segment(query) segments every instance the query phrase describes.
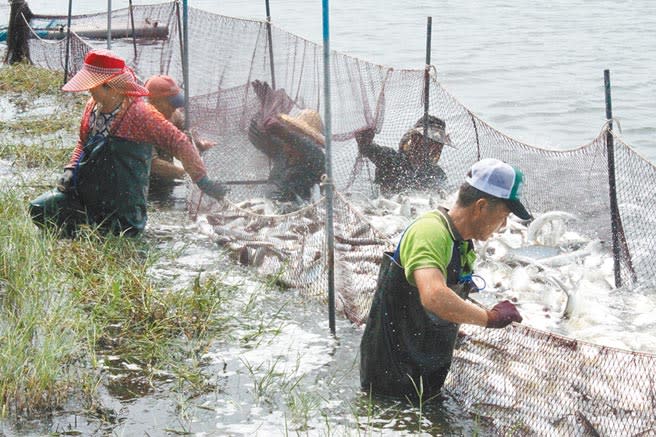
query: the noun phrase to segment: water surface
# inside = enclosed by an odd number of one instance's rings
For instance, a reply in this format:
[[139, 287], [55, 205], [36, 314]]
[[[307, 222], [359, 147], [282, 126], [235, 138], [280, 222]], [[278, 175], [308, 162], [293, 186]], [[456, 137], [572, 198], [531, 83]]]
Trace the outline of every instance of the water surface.
[[[399, 68], [423, 68], [425, 61], [426, 17], [433, 16], [432, 49], [431, 63], [436, 66], [439, 78], [450, 92], [473, 112], [503, 132], [529, 144], [558, 149], [574, 147], [588, 142], [597, 135], [605, 121], [603, 69], [611, 69], [613, 115], [620, 120], [624, 139], [652, 162], [656, 161], [656, 32], [656, 2], [646, 0], [602, 1], [580, 0], [555, 0], [548, 2], [518, 2], [507, 0], [430, 1], [398, 2], [387, 0], [334, 0], [330, 2], [331, 48], [372, 62]], [[317, 42], [322, 40], [321, 1], [271, 0], [270, 5], [273, 24]], [[189, 0], [189, 6], [226, 15], [256, 19], [265, 18], [265, 1], [216, 0]], [[35, 13], [66, 14], [68, 2], [64, 0], [32, 0], [27, 2]], [[73, 14], [106, 11], [106, 2], [81, 0], [73, 3]], [[0, 22], [6, 21], [8, 4], [0, 4]], [[128, 0], [113, 0], [112, 8], [127, 8]], [[151, 1], [133, 0], [134, 4], [157, 3]]]

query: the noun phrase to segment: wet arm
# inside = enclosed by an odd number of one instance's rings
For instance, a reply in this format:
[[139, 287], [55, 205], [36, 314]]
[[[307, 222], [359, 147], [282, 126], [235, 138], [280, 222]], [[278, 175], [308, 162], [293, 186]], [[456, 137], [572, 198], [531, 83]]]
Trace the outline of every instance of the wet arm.
[[281, 153], [282, 147], [282, 143], [277, 138], [265, 131], [260, 127], [254, 118], [249, 126], [248, 137], [254, 147], [269, 157], [274, 158]]
[[[145, 112], [140, 121], [143, 125], [143, 129], [139, 129], [141, 134], [139, 140], [145, 142], [159, 146], [160, 148], [169, 152], [181, 162], [185, 170], [190, 176], [193, 181], [196, 182], [206, 176], [206, 169], [197, 149], [191, 142], [185, 133], [182, 132], [153, 108], [144, 106], [142, 107]], [[137, 119], [135, 116], [135, 123]]]
[[161, 177], [165, 179], [183, 179], [186, 171], [175, 164], [166, 160], [160, 158], [154, 157], [152, 161], [151, 168], [151, 174]]
[[435, 268], [424, 268], [413, 271], [414, 279], [418, 287], [421, 302], [425, 309], [435, 314], [442, 319], [455, 323], [464, 323], [482, 326], [486, 326], [487, 322], [487, 311], [472, 303], [462, 299], [447, 286], [443, 275], [439, 269]]
[[397, 167], [397, 163], [399, 160], [399, 153], [390, 147], [382, 146], [372, 142], [371, 144], [365, 145], [360, 148], [362, 155], [372, 161], [377, 168], [393, 168]]

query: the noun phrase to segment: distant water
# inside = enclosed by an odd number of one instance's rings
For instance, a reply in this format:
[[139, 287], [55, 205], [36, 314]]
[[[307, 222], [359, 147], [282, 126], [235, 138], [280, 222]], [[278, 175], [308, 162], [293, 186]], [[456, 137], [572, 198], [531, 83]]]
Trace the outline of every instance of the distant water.
[[[450, 92], [473, 112], [503, 132], [523, 142], [547, 148], [559, 149], [575, 147], [588, 142], [598, 134], [605, 120], [603, 70], [610, 68], [614, 116], [621, 122], [623, 138], [651, 162], [656, 162], [656, 2], [652, 0], [552, 0], [548, 2], [520, 2], [509, 0], [456, 0], [403, 2], [388, 0], [331, 0], [331, 48], [377, 63], [399, 68], [422, 68], [425, 62], [426, 16], [433, 16], [432, 48], [432, 64], [436, 66], [440, 80]], [[270, 0], [272, 20], [276, 25], [313, 41], [320, 42], [322, 35], [321, 2], [300, 0]], [[190, 6], [221, 14], [262, 20], [265, 15], [265, 1], [223, 0], [189, 0]], [[66, 14], [67, 0], [32, 0], [27, 2], [35, 13]], [[75, 0], [73, 14], [100, 12], [108, 3], [95, 0]], [[0, 22], [6, 22], [9, 7], [6, 1], [0, 4]], [[127, 8], [128, 0], [112, 0], [112, 8]], [[147, 4], [153, 1], [134, 0], [133, 4]]]

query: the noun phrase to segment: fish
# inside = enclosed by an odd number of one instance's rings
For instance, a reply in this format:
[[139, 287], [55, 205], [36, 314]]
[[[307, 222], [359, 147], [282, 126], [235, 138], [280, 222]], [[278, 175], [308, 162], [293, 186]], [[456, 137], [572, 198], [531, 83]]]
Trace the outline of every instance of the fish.
[[[529, 224], [527, 232], [527, 239], [529, 243], [535, 243], [552, 244], [560, 238], [564, 232], [564, 229], [562, 225], [563, 222], [569, 220], [579, 220], [576, 216], [570, 213], [563, 211], [550, 211], [540, 215]], [[552, 225], [551, 235], [547, 236], [541, 236], [548, 242], [540, 241], [541, 235], [547, 225]]]

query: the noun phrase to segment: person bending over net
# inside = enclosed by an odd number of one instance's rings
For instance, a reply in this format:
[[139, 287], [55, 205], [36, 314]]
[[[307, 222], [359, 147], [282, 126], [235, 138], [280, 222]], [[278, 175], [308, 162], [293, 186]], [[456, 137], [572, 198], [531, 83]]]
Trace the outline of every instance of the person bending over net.
[[[146, 81], [145, 86], [148, 91], [148, 102], [178, 129], [184, 132], [184, 114], [178, 109], [184, 107], [184, 94], [173, 78], [166, 75], [156, 75], [151, 77]], [[154, 146], [151, 168], [150, 181], [150, 189], [166, 188], [174, 184], [176, 179], [184, 179], [185, 172], [183, 168], [175, 164], [171, 153], [163, 148]], [[198, 138], [196, 134], [191, 134], [191, 139], [201, 154], [217, 144], [212, 142]]]
[[283, 90], [272, 90], [266, 82], [254, 81], [252, 85], [261, 103], [261, 108], [251, 121], [248, 136], [252, 144], [269, 158], [272, 164], [269, 175], [266, 196], [274, 200], [283, 201], [311, 201], [313, 187], [319, 183], [325, 171], [325, 157], [323, 149], [325, 143], [323, 123], [318, 113], [310, 109], [305, 109], [295, 116], [288, 115], [293, 103]]
[[471, 240], [488, 240], [495, 231], [505, 225], [508, 216], [511, 212], [523, 219], [529, 219], [530, 215], [519, 200], [523, 176], [520, 170], [496, 159], [484, 159], [474, 164], [460, 188], [455, 205], [450, 211], [442, 208], [425, 213], [414, 221], [405, 231], [394, 253], [384, 252], [376, 290], [360, 346], [361, 355], [360, 378], [362, 390], [389, 396], [428, 399], [439, 392], [450, 368], [457, 334], [461, 323], [473, 324], [490, 328], [502, 328], [513, 322], [522, 322], [522, 317], [510, 301], [499, 302], [490, 310], [486, 310], [466, 300], [469, 294], [477, 289], [471, 277], [476, 255]]
[[149, 92], [137, 82], [134, 74], [121, 58], [106, 49], [87, 52], [82, 69], [63, 86], [62, 90], [73, 92], [89, 91], [91, 96], [83, 112], [77, 145], [55, 189], [30, 202], [29, 208], [32, 219], [39, 226], [53, 226], [61, 230], [65, 235], [74, 236], [80, 225], [89, 225], [114, 234], [136, 235], [144, 230], [147, 219], [146, 208], [148, 182], [153, 144], [165, 149], [182, 162], [185, 170], [202, 191], [216, 199], [222, 199], [227, 191], [223, 185], [208, 178], [205, 166], [196, 148], [187, 137], [142, 98]]
[[416, 190], [439, 189], [446, 183], [446, 174], [438, 164], [444, 145], [451, 145], [449, 137], [445, 132], [445, 122], [439, 118], [429, 115], [428, 120], [427, 139], [424, 138], [424, 117], [419, 118], [413, 128], [409, 129], [401, 138], [398, 151], [389, 147], [381, 146], [373, 142], [375, 134], [374, 128], [367, 128], [356, 131], [355, 136], [359, 153], [370, 160], [376, 167], [374, 183], [379, 184], [382, 194], [388, 195], [408, 190]]

